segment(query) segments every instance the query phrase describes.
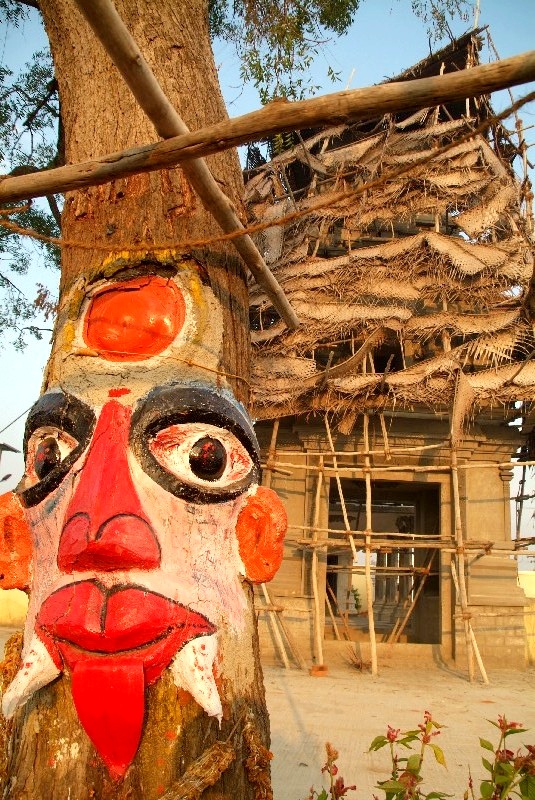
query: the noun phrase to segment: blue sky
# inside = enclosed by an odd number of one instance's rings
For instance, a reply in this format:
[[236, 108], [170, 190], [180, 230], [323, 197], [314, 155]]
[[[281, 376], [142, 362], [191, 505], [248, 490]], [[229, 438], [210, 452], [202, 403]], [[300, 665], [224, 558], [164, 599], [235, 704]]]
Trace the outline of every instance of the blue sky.
[[[342, 89], [368, 86], [394, 76], [429, 54], [429, 45], [425, 27], [410, 11], [410, 0], [363, 0], [350, 34], [329, 44], [313, 66], [314, 82], [322, 87], [318, 95]], [[7, 344], [0, 352], [0, 431], [32, 404], [39, 394], [43, 368], [49, 351], [49, 343], [45, 340], [28, 346], [24, 353], [16, 353]], [[535, 48], [535, 3], [531, 0], [481, 0], [480, 25], [489, 24], [491, 36], [499, 56], [504, 58]], [[256, 109], [260, 105], [254, 88], [240, 86], [238, 62], [229, 46], [217, 46], [214, 51], [230, 116], [236, 116]], [[23, 64], [32, 50], [45, 45], [46, 39], [34, 21], [26, 23], [20, 30], [0, 28], [0, 62]], [[2, 490], [13, 488], [22, 471], [22, 461], [19, 456], [5, 454], [0, 465], [0, 479], [8, 472], [13, 477], [0, 484]], [[0, 433], [0, 441], [21, 448], [24, 422], [23, 418]], [[521, 112], [525, 125], [535, 125], [535, 103]], [[471, 21], [451, 23], [453, 33], [458, 36], [473, 25]], [[333, 84], [325, 77], [328, 64], [342, 76], [339, 84]], [[493, 103], [497, 110], [508, 104], [507, 92], [494, 96]], [[512, 89], [516, 98], [534, 89], [534, 85]], [[528, 133], [535, 143], [535, 128]], [[535, 146], [530, 157], [535, 162]], [[488, 61], [488, 54], [484, 53], [483, 59]], [[44, 277], [51, 279], [49, 271]]]

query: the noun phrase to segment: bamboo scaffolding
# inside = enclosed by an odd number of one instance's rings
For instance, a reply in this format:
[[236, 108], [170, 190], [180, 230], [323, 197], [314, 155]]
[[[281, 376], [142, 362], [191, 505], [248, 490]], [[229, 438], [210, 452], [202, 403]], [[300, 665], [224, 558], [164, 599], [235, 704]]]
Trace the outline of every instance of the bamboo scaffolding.
[[326, 593], [325, 598], [328, 610], [336, 640], [341, 642], [341, 637], [339, 632], [328, 593]]
[[270, 622], [272, 631], [276, 645], [284, 665], [285, 669], [289, 669], [290, 665], [284, 644], [280, 632], [277, 620], [277, 616], [273, 605], [265, 584], [261, 583], [261, 588], [266, 604], [263, 608], [261, 606], [259, 610], [264, 610], [267, 612]]
[[[347, 473], [351, 475], [355, 473], [365, 473], [368, 468], [371, 473], [396, 472], [403, 472], [426, 473], [439, 472], [448, 473], [451, 469], [450, 464], [436, 465], [394, 465], [390, 466], [374, 465], [365, 466], [337, 464], [337, 467], [325, 465], [322, 470], [326, 473]], [[464, 463], [458, 465], [458, 470], [482, 469], [509, 469], [524, 466], [535, 466], [535, 461], [509, 461], [505, 462], [486, 462]], [[293, 462], [287, 462], [275, 461], [271, 467], [300, 469], [315, 472], [320, 469], [317, 465], [298, 464]]]
[[[318, 584], [318, 561], [317, 550], [313, 548], [312, 553], [311, 576], [314, 605], [314, 628], [316, 649], [317, 667], [324, 667], [322, 635], [321, 626], [320, 600]], [[317, 539], [316, 527], [319, 520], [321, 493], [323, 482], [323, 473], [321, 470], [318, 475], [316, 489], [314, 508], [314, 517], [313, 540]], [[320, 455], [320, 467], [323, 459]]]
[[[290, 653], [300, 668], [304, 669], [305, 665], [301, 655], [284, 621], [281, 613], [283, 609], [276, 609], [273, 605], [266, 585], [262, 582], [261, 589], [267, 605], [260, 609], [267, 611], [275, 640], [285, 666], [288, 670], [289, 666], [285, 645], [281, 635], [281, 630], [285, 637], [289, 647]], [[268, 456], [268, 464], [276, 453], [276, 448], [279, 425], [279, 419], [274, 421]], [[271, 484], [273, 470], [268, 467], [264, 479], [264, 485], [269, 488]]]
[[330, 586], [327, 585], [327, 592], [331, 597], [335, 605], [344, 628], [344, 633], [347, 641], [351, 641], [351, 632], [347, 620], [347, 616], [343, 614], [340, 608], [336, 597]]
[[[300, 669], [306, 669], [306, 665], [298, 648], [282, 616], [285, 609], [282, 607], [274, 605], [268, 589], [265, 583], [261, 583], [261, 588], [267, 605], [263, 607], [270, 610], [275, 616], [276, 622], [282, 631], [286, 640], [290, 654]], [[286, 650], [279, 631], [277, 629], [277, 639], [280, 640], [281, 654], [283, 651], [286, 657]], [[286, 664], [285, 658], [283, 658], [286, 668], [290, 668]]]
[[[366, 537], [365, 568], [367, 601], [368, 619], [370, 642], [371, 666], [372, 675], [376, 676], [378, 673], [377, 658], [377, 645], [375, 633], [375, 626], [373, 604], [373, 592], [371, 564], [371, 541], [372, 519], [371, 477], [370, 464], [370, 456], [365, 456], [367, 470], [365, 474], [366, 488]], [[364, 444], [366, 451], [369, 451], [369, 414], [364, 414], [363, 422]]]
[[470, 634], [470, 625], [465, 576], [465, 569], [463, 545], [463, 534], [459, 493], [459, 488], [457, 468], [457, 455], [455, 446], [452, 442], [451, 453], [451, 473], [454, 514], [454, 527], [457, 546], [460, 550], [458, 555], [459, 571], [458, 577], [454, 561], [451, 562], [452, 577], [456, 586], [457, 596], [461, 606], [467, 653], [470, 683], [474, 681], [474, 672], [472, 640]]
[[408, 595], [409, 598], [412, 593], [412, 600], [409, 605], [402, 621], [398, 619], [388, 639], [388, 643], [397, 643], [402, 635], [405, 628], [416, 605], [420, 595], [425, 585], [427, 578], [431, 574], [431, 568], [434, 556], [434, 551], [429, 556], [426, 566], [422, 569], [414, 568], [415, 574], [421, 574], [421, 578], [415, 591], [413, 585]]
[[[344, 496], [342, 489], [341, 480], [337, 470], [337, 461], [336, 456], [333, 455], [333, 460], [335, 471], [335, 477], [341, 504], [344, 521], [349, 538], [354, 560], [357, 560], [357, 553], [353, 537], [351, 533]], [[325, 415], [324, 421], [329, 443], [332, 451], [334, 451], [334, 447], [327, 415]]]

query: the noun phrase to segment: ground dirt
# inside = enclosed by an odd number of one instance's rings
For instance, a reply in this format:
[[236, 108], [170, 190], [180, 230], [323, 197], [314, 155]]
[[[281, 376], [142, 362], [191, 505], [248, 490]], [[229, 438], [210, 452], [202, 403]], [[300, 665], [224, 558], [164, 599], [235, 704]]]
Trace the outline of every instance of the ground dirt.
[[340, 754], [338, 763], [346, 784], [357, 784], [357, 791], [348, 793], [349, 800], [372, 800], [373, 796], [385, 797], [376, 787], [378, 782], [389, 777], [389, 759], [387, 749], [372, 753], [368, 752], [369, 744], [377, 735], [386, 734], [387, 725], [404, 730], [417, 728], [426, 710], [430, 711], [434, 719], [445, 726], [434, 740], [445, 751], [447, 769], [436, 763], [432, 755], [424, 770], [424, 793], [442, 791], [462, 800], [471, 770], [476, 794], [481, 780], [486, 776], [480, 757], [490, 755], [481, 750], [479, 736], [498, 744], [498, 731], [488, 722], [503, 714], [509, 720], [521, 722], [529, 731], [511, 738], [509, 747], [515, 750], [523, 744], [535, 744], [535, 668], [522, 671], [487, 668], [490, 685], [484, 685], [478, 672], [473, 683], [469, 682], [466, 669], [424, 657], [420, 661], [414, 652], [405, 663], [401, 656], [394, 661], [386, 659], [379, 663], [379, 675], [375, 677], [350, 665], [347, 647], [336, 654], [326, 652], [327, 676], [311, 677], [307, 672], [270, 666], [264, 669], [267, 699], [271, 720], [274, 800], [306, 800], [312, 784], [318, 792], [323, 787], [321, 768], [325, 760], [325, 742], [331, 742]]
[[[535, 742], [535, 668], [519, 671], [487, 668], [490, 684], [484, 685], [478, 672], [474, 683], [469, 682], [466, 669], [434, 658], [429, 648], [399, 650], [389, 658], [386, 650], [380, 653], [378, 677], [373, 677], [368, 669], [358, 670], [352, 663], [348, 643], [332, 643], [325, 646], [326, 675], [312, 678], [308, 671], [271, 666], [264, 666], [264, 679], [271, 722], [272, 777], [275, 800], [307, 800], [312, 784], [319, 793], [324, 784], [321, 769], [325, 761], [325, 743], [330, 742], [340, 753], [338, 765], [347, 785], [356, 784], [358, 789], [345, 795], [350, 800], [373, 800], [374, 796], [385, 797], [376, 787], [378, 782], [389, 777], [388, 751], [368, 752], [370, 742], [378, 735], [386, 733], [387, 725], [404, 730], [417, 728], [426, 710], [444, 727], [434, 741], [444, 749], [447, 769], [431, 760], [424, 768], [424, 793], [442, 791], [462, 800], [471, 770], [476, 790], [485, 774], [481, 761], [480, 736], [497, 744], [497, 730], [488, 722], [503, 714], [509, 720], [521, 722], [530, 731], [512, 738], [512, 749]], [[0, 653], [5, 641], [14, 629], [0, 627]]]

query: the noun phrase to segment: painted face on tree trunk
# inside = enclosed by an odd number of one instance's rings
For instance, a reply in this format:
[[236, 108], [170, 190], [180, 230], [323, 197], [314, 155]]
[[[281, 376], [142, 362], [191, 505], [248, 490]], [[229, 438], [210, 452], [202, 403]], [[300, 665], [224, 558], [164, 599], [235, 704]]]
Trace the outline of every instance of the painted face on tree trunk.
[[[4, 696], [3, 709], [7, 716], [65, 669], [71, 674], [73, 695], [80, 721], [114, 777], [121, 777], [136, 754], [143, 728], [145, 688], [169, 668], [178, 687], [186, 689], [208, 714], [222, 719], [222, 708], [217, 687], [218, 631], [241, 632], [246, 604], [241, 582], [244, 576], [257, 583], [271, 579], [280, 563], [286, 522], [282, 505], [273, 492], [258, 486], [260, 475], [257, 441], [248, 416], [229, 391], [220, 372], [221, 318], [215, 298], [192, 271], [170, 278], [159, 275], [132, 277], [96, 285], [85, 297], [78, 316], [57, 341], [50, 363], [51, 385], [29, 414], [25, 438], [26, 474], [18, 490], [33, 536], [33, 577], [22, 667]], [[65, 358], [66, 336], [70, 345]]]

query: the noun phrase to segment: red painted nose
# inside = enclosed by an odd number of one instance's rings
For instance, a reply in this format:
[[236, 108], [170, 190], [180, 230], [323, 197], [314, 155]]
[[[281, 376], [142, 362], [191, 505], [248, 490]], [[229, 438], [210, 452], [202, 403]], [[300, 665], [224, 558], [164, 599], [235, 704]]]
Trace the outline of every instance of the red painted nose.
[[65, 572], [90, 570], [105, 571], [136, 569], [151, 569], [160, 565], [160, 549], [151, 525], [143, 511], [132, 481], [127, 459], [128, 439], [131, 410], [114, 400], [105, 405], [101, 412], [85, 463], [82, 468], [80, 481], [67, 511], [58, 552], [58, 566]]

